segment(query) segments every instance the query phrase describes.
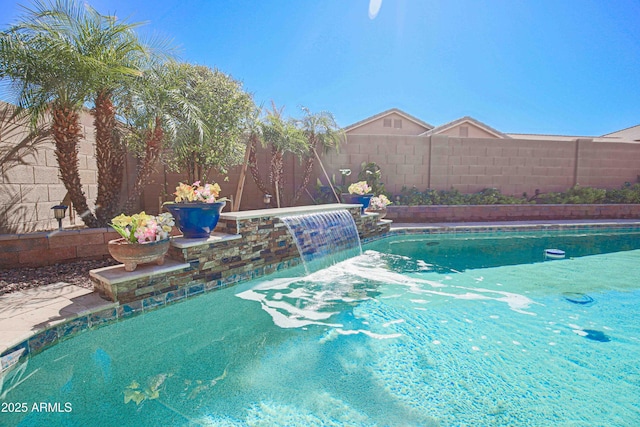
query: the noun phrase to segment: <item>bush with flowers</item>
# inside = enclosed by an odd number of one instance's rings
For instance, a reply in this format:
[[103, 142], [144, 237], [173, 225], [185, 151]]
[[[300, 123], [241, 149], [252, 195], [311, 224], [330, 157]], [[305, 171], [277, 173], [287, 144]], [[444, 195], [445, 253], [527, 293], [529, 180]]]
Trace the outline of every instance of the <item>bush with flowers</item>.
[[384, 194], [381, 194], [381, 195], [373, 197], [370, 201], [369, 208], [371, 210], [381, 210], [386, 208], [386, 206], [392, 203]]
[[366, 181], [360, 181], [350, 185], [348, 188], [348, 192], [351, 194], [359, 195], [363, 195], [367, 194], [371, 192], [371, 188], [367, 183]]
[[112, 219], [111, 225], [124, 239], [133, 244], [159, 241], [168, 239], [171, 230], [174, 223], [174, 217], [169, 213], [162, 213], [157, 216], [149, 215], [143, 212], [129, 216], [122, 214]]
[[180, 182], [176, 188], [175, 197], [175, 203], [186, 202], [194, 202], [213, 203], [228, 200], [225, 198], [218, 198], [221, 190], [220, 186], [216, 183], [212, 184], [208, 183], [201, 185], [201, 181], [197, 181], [190, 185]]

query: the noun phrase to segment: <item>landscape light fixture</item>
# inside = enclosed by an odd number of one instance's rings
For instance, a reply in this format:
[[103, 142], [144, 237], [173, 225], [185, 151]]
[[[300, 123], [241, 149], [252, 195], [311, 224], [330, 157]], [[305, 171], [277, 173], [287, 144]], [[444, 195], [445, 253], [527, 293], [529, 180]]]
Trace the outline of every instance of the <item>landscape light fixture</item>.
[[265, 208], [270, 208], [270, 205], [272, 196], [269, 194], [265, 194], [263, 198], [263, 203], [265, 204]]
[[56, 205], [50, 208], [54, 210], [54, 216], [56, 220], [57, 218], [58, 224], [58, 230], [62, 230], [62, 220], [65, 218], [67, 206], [65, 205]]

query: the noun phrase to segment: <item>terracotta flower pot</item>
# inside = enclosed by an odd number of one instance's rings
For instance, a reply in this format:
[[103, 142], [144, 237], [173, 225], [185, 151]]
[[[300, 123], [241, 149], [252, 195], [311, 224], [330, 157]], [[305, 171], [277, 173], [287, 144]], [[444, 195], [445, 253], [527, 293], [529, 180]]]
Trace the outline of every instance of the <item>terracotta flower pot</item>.
[[144, 243], [140, 244], [136, 244], [129, 242], [123, 238], [108, 241], [108, 248], [109, 252], [114, 259], [124, 264], [125, 271], [134, 271], [138, 265], [142, 264], [155, 262], [158, 265], [163, 265], [165, 255], [169, 249], [170, 243], [169, 239], [153, 242]]
[[370, 213], [376, 213], [379, 215], [378, 220], [380, 220], [384, 218], [387, 214], [387, 208], [385, 207], [381, 209], [375, 209], [370, 207], [366, 209], [365, 212]]

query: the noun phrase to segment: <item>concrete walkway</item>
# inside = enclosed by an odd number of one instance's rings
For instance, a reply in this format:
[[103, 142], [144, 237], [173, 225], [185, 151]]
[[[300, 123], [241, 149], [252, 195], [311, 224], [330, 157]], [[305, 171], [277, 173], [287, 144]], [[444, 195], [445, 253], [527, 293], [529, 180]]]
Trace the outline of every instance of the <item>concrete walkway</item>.
[[118, 305], [100, 298], [94, 291], [74, 285], [60, 282], [55, 284], [5, 294], [0, 296], [0, 353], [20, 343], [41, 331], [70, 319]]

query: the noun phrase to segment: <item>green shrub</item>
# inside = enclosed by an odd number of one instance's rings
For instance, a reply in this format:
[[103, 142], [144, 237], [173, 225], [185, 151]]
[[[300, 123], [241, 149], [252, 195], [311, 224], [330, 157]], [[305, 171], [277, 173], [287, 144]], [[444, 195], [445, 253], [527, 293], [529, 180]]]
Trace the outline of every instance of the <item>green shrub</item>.
[[640, 184], [638, 183], [632, 185], [631, 183], [627, 182], [619, 189], [606, 190], [607, 191], [604, 203], [629, 203], [636, 204], [640, 203]]
[[527, 203], [526, 198], [509, 196], [501, 194], [500, 191], [494, 188], [486, 189], [474, 194], [462, 194], [458, 189], [444, 190], [438, 190], [428, 189], [423, 192], [419, 191], [415, 186], [410, 188], [406, 187], [402, 188], [400, 196], [400, 204], [405, 205], [470, 205], [503, 204], [518, 204]]
[[[505, 195], [495, 188], [487, 188], [477, 193], [465, 194], [456, 189], [446, 190], [427, 189], [421, 192], [417, 187], [402, 187], [400, 194], [394, 197], [384, 190], [384, 184], [379, 182], [379, 170], [374, 163], [364, 165], [360, 176], [368, 176], [378, 189], [375, 195], [384, 194], [395, 203], [399, 199], [399, 205], [481, 205], [534, 203], [539, 204], [600, 204], [605, 203], [640, 204], [640, 183], [632, 184], [628, 182], [618, 189], [602, 189], [577, 185], [564, 192], [536, 193], [534, 197], [528, 198], [526, 193], [520, 197]], [[332, 203], [336, 200], [329, 187], [320, 186], [319, 182], [316, 188], [317, 202]], [[341, 186], [336, 186], [338, 192]], [[366, 170], [373, 171], [367, 174]]]
[[521, 197], [505, 195], [495, 188], [488, 188], [473, 194], [463, 194], [458, 189], [444, 190], [438, 190], [428, 189], [421, 191], [414, 186], [410, 188], [403, 187], [399, 196], [401, 205], [479, 205], [535, 203], [540, 204], [591, 204], [614, 203], [640, 203], [640, 183], [632, 184], [627, 182], [620, 189], [602, 189], [577, 185], [564, 192], [537, 193], [532, 197], [528, 199], [526, 193]]
[[577, 185], [562, 193], [551, 193], [541, 194], [536, 200], [537, 203], [544, 204], [597, 204], [604, 203], [606, 199], [607, 190], [590, 187], [582, 187]]

